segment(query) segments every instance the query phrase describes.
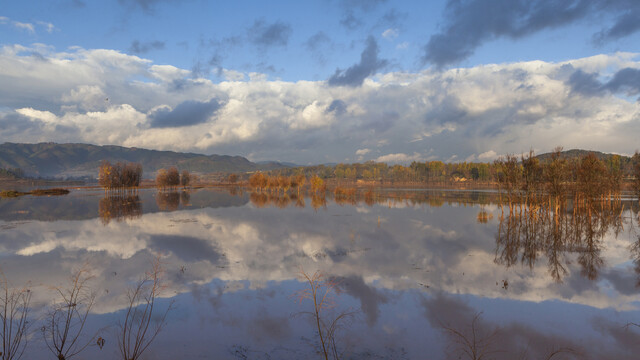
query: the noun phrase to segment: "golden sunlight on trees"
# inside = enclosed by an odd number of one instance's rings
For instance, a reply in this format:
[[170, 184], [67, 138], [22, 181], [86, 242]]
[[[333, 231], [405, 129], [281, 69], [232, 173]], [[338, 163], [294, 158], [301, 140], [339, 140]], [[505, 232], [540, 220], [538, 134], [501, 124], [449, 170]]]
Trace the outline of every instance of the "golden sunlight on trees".
[[119, 162], [114, 165], [105, 160], [101, 162], [99, 169], [99, 184], [106, 190], [121, 190], [135, 188], [139, 186], [142, 179], [142, 165], [138, 163], [121, 163]]
[[252, 188], [256, 189], [260, 192], [261, 190], [266, 188], [267, 184], [267, 179], [265, 175], [261, 172], [256, 172], [249, 177], [249, 184]]
[[[578, 150], [563, 151], [563, 147], [556, 147], [550, 154], [535, 155], [533, 151], [519, 155], [506, 155], [493, 162], [486, 163], [476, 162], [466, 162], [446, 163], [439, 161], [412, 162], [409, 166], [391, 165], [369, 161], [364, 163], [338, 164], [334, 166], [322, 165], [280, 169], [263, 173], [258, 172], [251, 175], [250, 186], [259, 191], [275, 189], [282, 190], [282, 185], [277, 181], [280, 176], [288, 177], [292, 188], [296, 188], [296, 182], [291, 177], [302, 176], [310, 180], [317, 175], [328, 187], [358, 185], [404, 185], [464, 188], [485, 187], [491, 188], [498, 187], [513, 198], [523, 195], [530, 196], [538, 195], [544, 192], [556, 197], [575, 190], [577, 168], [582, 158], [589, 152]], [[633, 177], [633, 163], [632, 158], [613, 154], [597, 154], [598, 159], [605, 164], [607, 188], [612, 195], [621, 190], [626, 190], [632, 186]], [[305, 185], [298, 183], [298, 188]]]
[[314, 193], [323, 192], [326, 190], [326, 186], [322, 178], [321, 178], [317, 175], [313, 176], [310, 181], [311, 191]]
[[[159, 169], [156, 178], [156, 186], [163, 189], [168, 188], [175, 188], [181, 185], [181, 177], [179, 172], [176, 167], [171, 167], [168, 169]], [[190, 181], [190, 176], [187, 170], [183, 171], [183, 176], [186, 175], [187, 185]]]
[[583, 195], [589, 203], [601, 198], [605, 195], [607, 188], [607, 170], [605, 166], [593, 153], [589, 153], [586, 157], [582, 158], [577, 168], [576, 175], [577, 189], [581, 195]]
[[549, 194], [554, 197], [560, 196], [564, 191], [564, 182], [567, 176], [567, 161], [563, 158], [561, 153], [563, 148], [559, 146], [555, 148], [551, 155], [551, 160], [544, 168], [543, 175], [546, 185], [546, 189]]

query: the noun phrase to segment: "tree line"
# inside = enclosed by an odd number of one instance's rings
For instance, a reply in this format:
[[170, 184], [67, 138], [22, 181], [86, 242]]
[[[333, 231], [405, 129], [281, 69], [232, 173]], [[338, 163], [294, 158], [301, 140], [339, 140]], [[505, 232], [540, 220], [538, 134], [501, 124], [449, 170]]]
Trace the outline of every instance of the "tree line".
[[572, 195], [576, 200], [590, 202], [607, 198], [615, 199], [620, 197], [625, 179], [629, 180], [631, 189], [640, 197], [640, 154], [636, 152], [627, 166], [623, 164], [621, 156], [615, 155], [610, 157], [605, 161], [598, 158], [594, 153], [590, 152], [582, 156], [569, 159], [562, 156], [562, 147], [557, 147], [551, 154], [548, 160], [543, 162], [533, 155], [533, 151], [526, 155], [517, 156], [513, 155], [507, 155], [498, 159], [494, 163], [496, 174], [496, 179], [500, 189], [506, 193], [510, 201], [515, 197], [528, 199], [544, 194], [556, 198], [560, 198]]
[[294, 190], [298, 193], [308, 182], [311, 193], [322, 193], [326, 191], [326, 186], [325, 181], [316, 174], [307, 179], [307, 177], [302, 173], [287, 176], [279, 174], [267, 174], [260, 172], [256, 172], [251, 175], [248, 180], [250, 187], [259, 192], [265, 191], [273, 193], [278, 193], [287, 194], [290, 190]]
[[[553, 194], [575, 187], [564, 187], [568, 184], [580, 184], [584, 189], [593, 187], [583, 182], [591, 176], [598, 175], [598, 182], [617, 188], [626, 183], [640, 196], [640, 155], [637, 151], [633, 157], [625, 157], [618, 155], [610, 155], [603, 159], [598, 158], [594, 153], [586, 152], [577, 156], [567, 157], [562, 152], [562, 148], [558, 147], [549, 155], [538, 157], [532, 152], [521, 156], [511, 155], [503, 156], [492, 162], [469, 162], [447, 163], [440, 161], [413, 162], [408, 166], [387, 164], [370, 161], [363, 163], [311, 166], [274, 170], [264, 175], [268, 177], [282, 177], [303, 176], [308, 179], [316, 176], [323, 180], [332, 180], [339, 184], [361, 182], [371, 184], [390, 184], [399, 183], [452, 185], [464, 183], [498, 185], [507, 190], [514, 190], [524, 185], [525, 191], [544, 190], [549, 191]], [[250, 185], [257, 188], [277, 187], [274, 181], [272, 184], [263, 186]]]

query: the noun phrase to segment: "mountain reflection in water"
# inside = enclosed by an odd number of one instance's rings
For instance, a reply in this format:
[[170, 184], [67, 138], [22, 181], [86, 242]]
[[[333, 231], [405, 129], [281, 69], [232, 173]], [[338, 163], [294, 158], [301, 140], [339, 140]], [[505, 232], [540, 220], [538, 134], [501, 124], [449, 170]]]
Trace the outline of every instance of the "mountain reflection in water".
[[[345, 192], [326, 196], [282, 195], [205, 189], [187, 192], [158, 192], [144, 189], [134, 196], [105, 197], [100, 191], [75, 191], [63, 199], [26, 197], [0, 201], [0, 266], [13, 287], [31, 283], [33, 318], [36, 323], [55, 296], [49, 289], [65, 283], [73, 270], [87, 261], [94, 276], [90, 286], [97, 295], [88, 330], [114, 327], [126, 306], [126, 288], [143, 276], [154, 256], [162, 256], [166, 288], [158, 302], [161, 307], [176, 302], [165, 327], [145, 355], [148, 359], [268, 359], [323, 358], [316, 323], [305, 313], [314, 313], [313, 301], [294, 297], [309, 286], [299, 277], [301, 269], [310, 275], [317, 271], [335, 284], [331, 305], [320, 316], [329, 323], [342, 314], [353, 314], [335, 330], [335, 354], [343, 358], [422, 359], [459, 358], [463, 339], [477, 339], [476, 346], [494, 359], [528, 358], [579, 359], [634, 359], [640, 348], [640, 335], [634, 326], [624, 328], [627, 323], [640, 321], [638, 302], [638, 201], [630, 199], [586, 213], [574, 206], [531, 205], [509, 211], [500, 208], [499, 196], [493, 192], [397, 190]], [[113, 332], [105, 331], [105, 347], [90, 346], [79, 357], [97, 359], [116, 359], [117, 347]], [[30, 343], [25, 358], [43, 358], [46, 353], [37, 334]]]

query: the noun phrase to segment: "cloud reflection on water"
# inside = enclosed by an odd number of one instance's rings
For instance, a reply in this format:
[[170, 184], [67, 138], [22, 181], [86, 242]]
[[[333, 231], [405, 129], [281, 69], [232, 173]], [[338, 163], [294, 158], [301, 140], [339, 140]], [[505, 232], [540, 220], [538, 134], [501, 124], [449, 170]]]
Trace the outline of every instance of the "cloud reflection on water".
[[[256, 207], [247, 203], [247, 196], [235, 197], [204, 190], [190, 195], [191, 206], [164, 212], [149, 193], [141, 193], [145, 215], [104, 224], [98, 217], [51, 221], [31, 219], [26, 222], [2, 220], [0, 225], [14, 224], [0, 231], [0, 245], [3, 255], [1, 266], [16, 285], [30, 281], [35, 285], [34, 303], [47, 304], [49, 295], [39, 287], [61, 283], [75, 265], [88, 260], [96, 276], [95, 288], [100, 295], [95, 311], [105, 315], [123, 308], [123, 289], [143, 273], [153, 255], [162, 254], [170, 291], [164, 295], [178, 299], [180, 317], [186, 316], [185, 330], [197, 325], [216, 335], [218, 351], [229, 352], [236, 345], [258, 358], [260, 353], [292, 353], [300, 357], [301, 337], [312, 343], [313, 337], [305, 322], [291, 315], [304, 310], [296, 307], [290, 296], [301, 285], [295, 278], [301, 266], [310, 271], [317, 269], [341, 280], [340, 306], [360, 309], [361, 315], [344, 336], [343, 346], [356, 354], [369, 347], [377, 353], [398, 359], [397, 348], [405, 345], [410, 358], [426, 346], [438, 347], [435, 340], [426, 342], [418, 336], [426, 325], [432, 334], [439, 334], [434, 313], [461, 324], [469, 321], [469, 315], [482, 309], [481, 301], [508, 302], [521, 306], [523, 312], [540, 311], [556, 312], [564, 306], [574, 309], [575, 314], [565, 314], [567, 323], [576, 318], [621, 314], [621, 321], [594, 320], [567, 338], [545, 335], [546, 324], [511, 321], [501, 325], [508, 334], [504, 344], [521, 344], [526, 339], [531, 339], [530, 355], [538, 357], [540, 350], [552, 346], [590, 347], [578, 339], [586, 333], [603, 332], [608, 339], [601, 349], [631, 359], [625, 349], [615, 350], [612, 344], [626, 344], [631, 340], [614, 329], [639, 315], [634, 274], [629, 251], [631, 232], [615, 238], [610, 232], [604, 235], [601, 255], [605, 260], [597, 282], [582, 276], [579, 261], [566, 263], [567, 275], [560, 284], [549, 273], [546, 261], [535, 261], [531, 267], [514, 264], [507, 268], [495, 262], [499, 208], [491, 205], [481, 207], [496, 216], [485, 224], [476, 222], [480, 205], [458, 205], [436, 200], [437, 207], [407, 201], [356, 207], [328, 202], [325, 210], [309, 207]], [[187, 335], [168, 330], [179, 341], [190, 341]], [[384, 341], [385, 337], [397, 340], [396, 348]], [[278, 350], [273, 347], [273, 342], [287, 344]], [[415, 313], [426, 313], [426, 319], [416, 319]], [[483, 317], [491, 325], [493, 313]], [[508, 289], [499, 285], [508, 279]], [[225, 207], [217, 206], [215, 200], [221, 200]]]

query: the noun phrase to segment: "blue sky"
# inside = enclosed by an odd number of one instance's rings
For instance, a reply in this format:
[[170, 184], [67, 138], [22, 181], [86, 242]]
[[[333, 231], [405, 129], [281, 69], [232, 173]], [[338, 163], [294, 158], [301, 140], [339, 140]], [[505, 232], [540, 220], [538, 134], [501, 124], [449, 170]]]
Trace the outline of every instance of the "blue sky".
[[640, 133], [637, 99], [640, 91], [638, 45], [640, 41], [640, 3], [632, 0], [551, 1], [537, 0], [400, 1], [380, 0], [258, 1], [210, 1], [134, 0], [100, 1], [64, 0], [12, 2], [0, 9], [0, 140], [16, 142], [83, 142], [246, 156], [253, 160], [293, 161], [302, 164], [375, 160], [397, 162], [417, 160], [486, 161], [504, 153], [545, 152], [558, 145], [629, 154], [638, 148], [634, 135]]

